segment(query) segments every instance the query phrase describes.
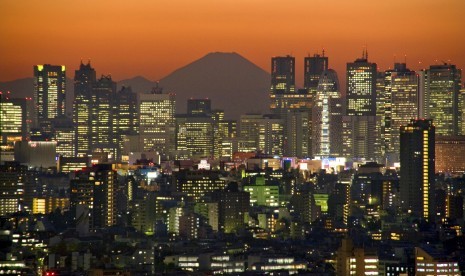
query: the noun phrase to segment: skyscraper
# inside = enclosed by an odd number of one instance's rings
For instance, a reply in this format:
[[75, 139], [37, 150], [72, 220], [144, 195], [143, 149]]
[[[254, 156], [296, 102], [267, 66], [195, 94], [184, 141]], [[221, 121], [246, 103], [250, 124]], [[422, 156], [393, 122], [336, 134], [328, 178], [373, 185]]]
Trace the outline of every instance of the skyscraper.
[[375, 161], [379, 161], [380, 149], [379, 145], [378, 145], [380, 138], [379, 128], [380, 118], [376, 116], [342, 116], [342, 130], [343, 156], [347, 158], [362, 159]]
[[269, 115], [245, 114], [247, 115], [242, 115], [240, 119], [239, 134], [242, 139], [249, 141], [254, 145], [255, 150], [260, 151], [266, 154], [277, 155], [282, 155], [283, 141], [283, 120], [276, 116], [268, 114]]
[[366, 52], [364, 52], [363, 57], [354, 61], [353, 63], [347, 63], [347, 92], [346, 96], [347, 104], [347, 115], [368, 116], [376, 116], [376, 87], [377, 67], [376, 63], [372, 63], [368, 62], [368, 56]]
[[386, 147], [386, 152], [395, 155], [395, 161], [397, 161], [400, 148], [399, 135], [400, 137], [400, 127], [409, 123], [411, 119], [418, 118], [419, 114], [418, 101], [419, 101], [418, 76], [415, 72], [408, 69], [405, 63], [396, 63], [393, 70], [389, 72], [389, 78], [387, 76], [389, 95], [386, 99], [387, 106], [389, 106], [389, 110], [386, 110], [386, 116], [390, 119], [385, 121], [385, 132], [389, 134]]
[[210, 117], [192, 117], [188, 115], [176, 115], [176, 150], [181, 151], [186, 151], [190, 157], [196, 158], [203, 157], [212, 157], [214, 153], [214, 120]]
[[112, 118], [113, 145], [115, 146], [116, 150], [116, 160], [121, 160], [122, 155], [122, 151], [124, 144], [124, 139], [126, 135], [133, 135], [139, 133], [139, 123], [138, 102], [137, 93], [132, 91], [131, 87], [123, 87], [116, 94], [112, 99], [111, 105], [113, 117]]
[[28, 99], [22, 99], [10, 98], [6, 95], [0, 94], [0, 144], [10, 143], [11, 142], [21, 140], [26, 138], [29, 132], [29, 127], [27, 109]]
[[435, 152], [435, 127], [432, 120], [418, 120], [413, 120], [408, 124], [401, 127], [400, 132], [400, 192], [402, 204], [401, 205], [403, 209], [411, 213], [415, 216], [430, 219], [434, 218], [434, 192]]
[[328, 157], [332, 155], [334, 156], [342, 154], [342, 142], [341, 138], [342, 130], [342, 125], [343, 105], [339, 89], [339, 83], [337, 74], [334, 70], [330, 69], [323, 72], [320, 77], [315, 100], [315, 104], [312, 117], [313, 121], [312, 128], [313, 155]]
[[304, 58], [304, 88], [311, 94], [313, 98], [315, 98], [321, 74], [328, 69], [328, 57], [325, 57], [323, 50], [322, 55], [316, 54]]
[[465, 135], [465, 87], [462, 87], [461, 91], [460, 89], [459, 100], [459, 105], [458, 103], [459, 109], [459, 119], [460, 117], [459, 124], [459, 135]]
[[56, 149], [56, 153], [62, 156], [67, 157], [74, 157], [76, 149], [75, 148], [76, 144], [75, 141], [76, 136], [74, 124], [73, 124], [72, 120], [65, 116], [61, 116], [52, 120], [52, 132], [53, 134], [52, 139], [57, 142]]
[[50, 132], [50, 120], [57, 117], [65, 114], [66, 83], [66, 68], [62, 65], [54, 65], [46, 64], [44, 65], [34, 65], [34, 99], [35, 107], [34, 126], [42, 127], [41, 128], [43, 132]]
[[436, 133], [439, 135], [457, 135], [459, 124], [458, 97], [460, 89], [461, 75], [461, 70], [457, 69], [455, 65], [445, 63], [442, 65], [433, 65], [425, 71], [423, 80], [424, 84], [424, 114], [420, 114], [426, 118], [430, 118], [434, 120], [436, 128]]
[[156, 151], [167, 155], [175, 149], [175, 133], [176, 128], [175, 113], [175, 94], [169, 93], [162, 93], [162, 89], [153, 89], [151, 93], [139, 94], [139, 129], [141, 149], [143, 151]]
[[368, 55], [365, 50], [361, 58], [357, 59], [352, 63], [347, 63], [347, 83], [346, 106], [346, 116], [343, 117], [343, 145], [344, 156], [351, 158], [360, 158], [370, 160], [380, 161], [382, 153], [381, 140], [381, 117], [376, 115], [384, 108], [379, 103], [377, 111], [377, 92], [376, 94], [378, 76], [376, 63], [370, 63], [368, 60]]
[[70, 208], [76, 220], [77, 228], [80, 228], [79, 225], [85, 225], [85, 231], [98, 229], [116, 224], [116, 202], [115, 198], [116, 190], [116, 171], [113, 170], [110, 164], [99, 164], [89, 168], [85, 168], [77, 172], [75, 178], [70, 181]]
[[115, 159], [116, 155], [116, 146], [113, 142], [113, 136], [115, 135], [113, 127], [113, 119], [114, 115], [112, 106], [114, 98], [116, 97], [116, 84], [109, 75], [106, 76], [102, 75], [102, 77], [96, 81], [92, 90], [90, 109], [90, 120], [91, 129], [90, 136], [91, 140], [90, 153], [95, 152], [103, 152], [108, 154], [109, 158]]
[[[296, 116], [296, 112], [307, 112], [308, 118], [303, 118], [298, 124], [301, 125], [311, 121], [312, 96], [306, 89], [300, 89], [296, 91], [295, 84], [295, 58], [290, 56], [284, 57], [276, 57], [272, 58], [271, 69], [270, 109], [273, 114], [279, 116], [283, 121], [284, 140], [282, 154], [289, 155], [293, 155], [302, 152], [302, 156], [309, 156], [310, 150], [308, 145], [305, 153], [300, 147], [301, 143], [295, 143], [294, 141], [304, 139], [312, 139], [309, 134], [307, 138], [299, 137], [294, 137], [298, 131], [294, 128], [297, 124], [292, 124], [297, 119], [302, 118], [301, 114]], [[304, 144], [311, 145], [310, 140]], [[289, 143], [288, 144], [288, 139], [294, 140]], [[310, 125], [306, 126], [311, 129]], [[306, 133], [302, 131], [301, 134]]]
[[75, 71], [74, 84], [75, 99], [73, 106], [73, 120], [76, 130], [76, 137], [75, 142], [76, 156], [85, 156], [90, 152], [91, 140], [90, 136], [91, 132], [91, 101], [92, 89], [96, 81], [96, 71], [91, 67], [90, 63], [84, 64], [81, 62], [79, 69]]
[[295, 93], [295, 58], [291, 56], [284, 57], [273, 57], [271, 63], [271, 94], [284, 94]]

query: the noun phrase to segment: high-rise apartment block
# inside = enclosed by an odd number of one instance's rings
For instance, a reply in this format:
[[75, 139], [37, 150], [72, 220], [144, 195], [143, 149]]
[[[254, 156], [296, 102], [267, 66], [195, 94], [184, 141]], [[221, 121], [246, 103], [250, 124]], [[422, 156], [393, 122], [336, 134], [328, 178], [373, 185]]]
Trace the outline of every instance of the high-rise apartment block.
[[101, 229], [101, 228], [114, 225], [116, 222], [116, 171], [113, 170], [111, 164], [99, 164], [92, 167], [88, 167], [76, 172], [74, 178], [70, 183], [70, 206], [71, 210], [75, 216], [76, 223], [76, 227], [84, 231]]

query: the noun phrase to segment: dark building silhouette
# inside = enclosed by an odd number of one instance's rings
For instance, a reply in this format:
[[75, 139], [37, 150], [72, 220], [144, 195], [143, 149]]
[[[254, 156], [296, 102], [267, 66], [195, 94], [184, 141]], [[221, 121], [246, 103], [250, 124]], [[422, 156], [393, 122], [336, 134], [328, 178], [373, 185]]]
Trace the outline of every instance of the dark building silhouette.
[[318, 87], [319, 81], [321, 75], [324, 71], [328, 70], [328, 57], [325, 57], [323, 50], [322, 55], [316, 54], [304, 58], [304, 87], [312, 96], [314, 99], [316, 96], [316, 92]]
[[247, 192], [239, 191], [238, 188], [237, 183], [229, 183], [226, 189], [214, 191], [211, 195], [213, 202], [218, 202], [218, 218], [219, 230], [225, 233], [231, 233], [236, 232], [245, 227], [244, 218], [245, 214], [248, 212], [250, 204], [250, 194]]
[[95, 230], [116, 224], [116, 202], [115, 198], [116, 188], [116, 171], [113, 170], [111, 164], [99, 164], [92, 167], [83, 168], [75, 173], [75, 178], [70, 181], [70, 209], [76, 220], [76, 228], [80, 231], [86, 232], [89, 230]]
[[187, 102], [187, 114], [190, 116], [208, 116], [212, 113], [211, 104], [211, 100], [207, 98], [208, 99], [188, 99]]
[[434, 193], [435, 151], [435, 128], [432, 120], [419, 119], [421, 120], [413, 120], [407, 125], [401, 127], [400, 132], [400, 190], [402, 205], [403, 209], [409, 212], [415, 216], [427, 219], [434, 219], [434, 204], [435, 200]]

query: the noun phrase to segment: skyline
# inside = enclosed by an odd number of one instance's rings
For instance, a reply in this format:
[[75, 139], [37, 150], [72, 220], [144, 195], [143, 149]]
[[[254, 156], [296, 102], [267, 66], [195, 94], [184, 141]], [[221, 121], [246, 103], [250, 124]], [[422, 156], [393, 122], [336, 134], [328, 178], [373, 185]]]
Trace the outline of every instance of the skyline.
[[[7, 14], [3, 14], [0, 35], [10, 38], [0, 45], [0, 51], [6, 54], [3, 62], [0, 66], [0, 81], [8, 81], [32, 76], [32, 64], [65, 64], [69, 72], [77, 68], [81, 59], [85, 61], [90, 58], [94, 67], [102, 74], [111, 74], [116, 81], [140, 75], [152, 80], [158, 80], [179, 68], [211, 52], [236, 52], [266, 71], [270, 72], [270, 57], [292, 55], [296, 58], [296, 79], [298, 87], [303, 85], [303, 58], [325, 49], [329, 62], [329, 67], [335, 69], [344, 83], [345, 65], [361, 56], [363, 49], [367, 47], [370, 61], [377, 63], [379, 70], [386, 70], [394, 65], [394, 55], [397, 62], [403, 62], [406, 54], [408, 68], [418, 70], [443, 61], [456, 64], [458, 68], [465, 68], [465, 37], [458, 35], [465, 20], [459, 16], [465, 5], [463, 1], [450, 1], [447, 6], [431, 1], [417, 1], [402, 2], [402, 9], [395, 3], [374, 3], [359, 0], [350, 2], [332, 1], [330, 5], [323, 1], [295, 1], [287, 6], [280, 6], [277, 1], [266, 2], [224, 1], [220, 4], [207, 1], [197, 1], [195, 5], [184, 0], [173, 3], [153, 3], [149, 1], [138, 1], [136, 5], [119, 2], [110, 6], [103, 2], [84, 1], [79, 4], [49, 1], [39, 3], [20, 3], [13, 1], [3, 1], [0, 5]], [[282, 20], [272, 20], [276, 16]]]

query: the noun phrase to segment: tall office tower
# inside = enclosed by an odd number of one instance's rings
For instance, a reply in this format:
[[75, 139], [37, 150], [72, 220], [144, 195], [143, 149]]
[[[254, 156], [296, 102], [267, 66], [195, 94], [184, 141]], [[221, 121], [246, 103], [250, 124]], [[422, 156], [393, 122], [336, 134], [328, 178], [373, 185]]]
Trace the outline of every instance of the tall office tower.
[[409, 123], [411, 119], [418, 118], [419, 114], [418, 101], [419, 101], [418, 92], [418, 76], [415, 71], [412, 71], [407, 68], [405, 63], [396, 63], [393, 70], [389, 72], [387, 91], [386, 103], [389, 107], [389, 111], [386, 109], [385, 131], [386, 135], [390, 139], [386, 139], [386, 153], [394, 156], [392, 161], [397, 162], [399, 157], [400, 145], [399, 136], [400, 138], [400, 127]]
[[212, 193], [212, 197], [213, 201], [218, 203], [218, 223], [219, 231], [226, 233], [237, 233], [241, 229], [246, 226], [244, 220], [245, 216], [248, 212], [250, 205], [250, 194], [246, 192], [238, 190], [237, 183], [229, 183], [225, 189], [221, 190], [217, 190]]
[[458, 102], [459, 110], [459, 135], [465, 135], [465, 87], [464, 87], [460, 90], [459, 99], [459, 104]]
[[311, 94], [313, 99], [316, 98], [316, 95], [320, 77], [322, 73], [328, 69], [328, 57], [324, 56], [324, 49], [322, 55], [316, 54], [304, 58], [304, 88]]
[[431, 119], [413, 120], [408, 124], [401, 127], [400, 132], [400, 193], [403, 209], [407, 210], [415, 216], [430, 219], [434, 218], [434, 191], [435, 153], [435, 127]]
[[451, 64], [445, 64], [443, 65], [432, 65], [424, 73], [422, 82], [424, 82], [424, 114], [420, 114], [426, 118], [430, 118], [434, 120], [436, 128], [436, 134], [441, 135], [454, 135], [458, 134], [458, 121], [459, 117], [458, 110], [458, 96], [460, 88], [461, 74], [461, 70], [456, 68], [456, 66]]
[[376, 89], [377, 67], [376, 63], [372, 63], [368, 62], [368, 55], [365, 51], [361, 59], [357, 59], [352, 63], [347, 63], [347, 92], [346, 96], [347, 104], [347, 115], [366, 116], [376, 116]]
[[81, 229], [86, 232], [89, 230], [95, 230], [114, 225], [116, 222], [116, 201], [115, 197], [116, 191], [116, 181], [117, 173], [112, 168], [112, 164], [99, 164], [92, 167], [88, 167], [76, 172], [75, 177], [70, 183], [70, 208], [75, 216], [76, 224], [76, 229]]
[[46, 64], [44, 65], [34, 65], [34, 92], [35, 114], [33, 123], [35, 127], [40, 127], [43, 132], [48, 133], [50, 130], [50, 120], [54, 118], [65, 114], [66, 81], [66, 70], [64, 65], [52, 65]]
[[0, 92], [0, 161], [14, 161], [14, 145], [15, 141], [20, 141], [27, 138], [29, 135], [29, 124], [27, 118], [27, 102], [31, 102], [26, 99], [12, 99], [8, 97], [9, 94]]
[[192, 116], [210, 116], [211, 112], [212, 112], [211, 105], [211, 100], [207, 98], [205, 99], [188, 99], [187, 104], [187, 115]]
[[193, 116], [182, 114], [184, 115], [176, 115], [176, 150], [181, 151], [186, 151], [191, 158], [212, 157], [214, 153], [214, 120], [210, 117], [191, 117]]
[[170, 154], [175, 148], [176, 123], [175, 116], [175, 94], [169, 93], [162, 93], [162, 90], [158, 89], [153, 89], [151, 93], [141, 94], [139, 96], [139, 130], [141, 149], [143, 151], [157, 151], [165, 155]]
[[91, 116], [90, 114], [91, 122], [91, 132], [89, 136], [91, 140], [90, 153], [95, 152], [99, 152], [106, 153], [110, 159], [114, 159], [116, 155], [116, 146], [113, 142], [114, 131], [113, 124], [114, 111], [112, 105], [113, 100], [116, 96], [116, 84], [109, 75], [107, 76], [102, 75], [100, 79], [97, 80], [92, 89], [91, 102]]
[[294, 156], [302, 158], [311, 156], [311, 146], [312, 137], [310, 128], [312, 123], [311, 120], [311, 111], [295, 110], [290, 110], [286, 117], [285, 125], [286, 129], [286, 133], [285, 137], [287, 137], [286, 143], [284, 147], [285, 153], [288, 156]]
[[[298, 111], [302, 111], [307, 112], [308, 116], [311, 116], [312, 98], [311, 94], [306, 89], [300, 89], [296, 92], [295, 85], [295, 58], [290, 56], [284, 57], [276, 57], [272, 58], [271, 71], [270, 107], [271, 112], [281, 118], [284, 124], [284, 143], [283, 154], [288, 155], [301, 151], [301, 149], [291, 148], [300, 145], [293, 142], [287, 143], [288, 135], [295, 135], [292, 124], [288, 126], [287, 122], [291, 123], [297, 117], [289, 114]], [[310, 117], [304, 120], [306, 121], [310, 121]], [[304, 153], [305, 156], [309, 155], [308, 153]], [[289, 139], [295, 139], [291, 137]]]
[[25, 139], [26, 139], [30, 129], [29, 119], [30, 119], [27, 113], [27, 107], [29, 100], [21, 98], [23, 99], [10, 98], [7, 94], [0, 93], [0, 144], [4, 144]]
[[[344, 144], [343, 146], [344, 156], [350, 158], [360, 158], [370, 160], [382, 161], [382, 151], [381, 140], [382, 136], [381, 121], [381, 117], [377, 116], [377, 104], [376, 85], [378, 77], [376, 63], [372, 63], [368, 62], [368, 55], [365, 50], [361, 58], [354, 61], [356, 62], [347, 64], [347, 83], [346, 106], [346, 115], [343, 119], [343, 138]], [[378, 111], [384, 109], [383, 104], [378, 104]], [[382, 87], [380, 79], [379, 86], [380, 90]]]
[[376, 161], [380, 161], [380, 148], [378, 144], [380, 140], [379, 126], [381, 118], [377, 116], [342, 116], [342, 136], [343, 146], [342, 153], [345, 158], [362, 159]]
[[116, 148], [116, 160], [121, 160], [124, 143], [124, 139], [126, 135], [136, 135], [139, 131], [139, 125], [138, 104], [137, 93], [133, 92], [130, 87], [122, 87], [120, 91], [118, 91], [113, 99], [111, 106], [113, 116], [112, 120], [113, 134], [113, 144]]
[[89, 154], [91, 149], [91, 140], [90, 136], [91, 132], [91, 124], [92, 118], [90, 117], [91, 113], [91, 101], [92, 89], [96, 82], [96, 71], [91, 67], [90, 63], [84, 64], [81, 62], [79, 69], [75, 71], [74, 84], [74, 88], [75, 98], [73, 106], [73, 121], [75, 125], [76, 131], [75, 147], [76, 151], [75, 156], [83, 156]]
[[236, 137], [236, 132], [237, 122], [232, 120], [224, 120], [224, 110], [215, 109], [211, 111], [210, 115], [214, 122], [214, 157], [217, 158], [223, 157], [223, 144], [226, 140], [230, 141]]
[[379, 144], [381, 156], [386, 156], [386, 145], [390, 139], [390, 133], [385, 130], [389, 128], [390, 122], [390, 114], [391, 110], [390, 101], [388, 101], [389, 87], [390, 83], [386, 80], [390, 77], [390, 70], [385, 72], [377, 72], [376, 85], [376, 114], [380, 119], [379, 125], [378, 125], [380, 136]]
[[248, 141], [254, 144], [255, 150], [263, 152], [265, 154], [278, 155], [282, 155], [283, 143], [283, 120], [273, 115], [268, 114], [266, 115], [247, 114], [245, 115], [241, 115], [239, 133], [241, 139]]
[[337, 74], [334, 70], [330, 69], [323, 72], [320, 76], [316, 94], [315, 103], [312, 117], [313, 121], [312, 128], [313, 155], [325, 157], [341, 155], [342, 153], [342, 126], [343, 104], [339, 89], [339, 83]]
[[271, 94], [284, 94], [295, 93], [295, 58], [290, 56], [284, 57], [276, 57], [272, 58], [271, 65]]
[[76, 135], [76, 131], [72, 120], [65, 116], [61, 116], [52, 120], [51, 125], [53, 134], [52, 139], [57, 142], [56, 147], [56, 153], [62, 156], [67, 157], [74, 157], [76, 149], [75, 148], [76, 144], [75, 141]]

